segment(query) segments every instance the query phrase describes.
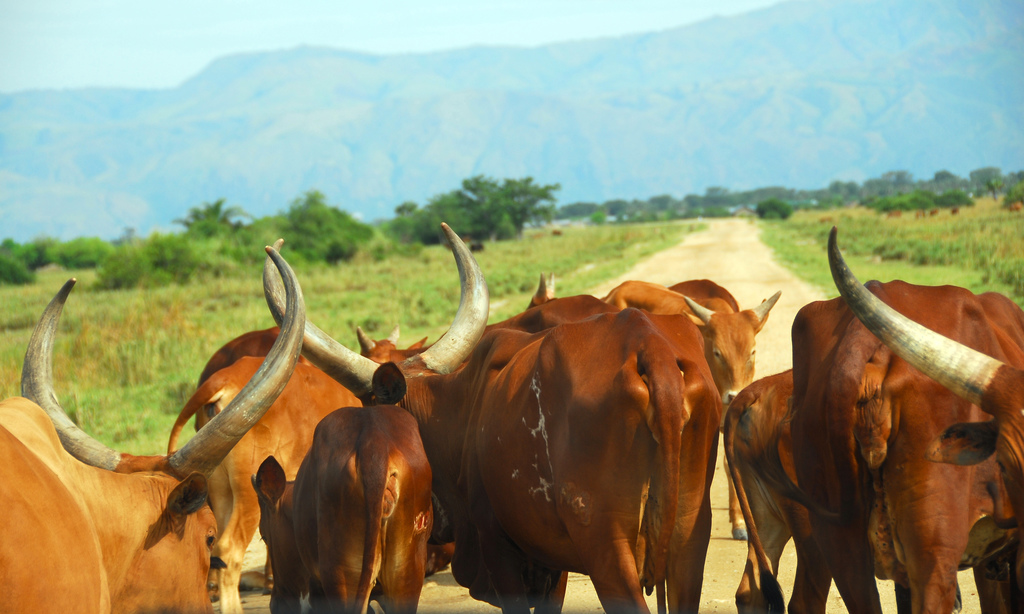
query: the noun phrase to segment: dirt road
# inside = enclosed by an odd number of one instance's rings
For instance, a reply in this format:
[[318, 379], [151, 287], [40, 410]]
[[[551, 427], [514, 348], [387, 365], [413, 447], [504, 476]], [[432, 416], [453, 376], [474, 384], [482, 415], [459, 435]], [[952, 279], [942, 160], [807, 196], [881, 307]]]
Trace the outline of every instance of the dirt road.
[[[709, 230], [687, 236], [683, 242], [650, 258], [619, 278], [592, 289], [591, 294], [601, 297], [624, 280], [634, 279], [669, 285], [688, 279], [709, 278], [730, 290], [742, 308], [752, 307], [781, 289], [782, 295], [757, 339], [756, 378], [784, 371], [791, 366], [790, 328], [797, 311], [805, 304], [825, 297], [775, 262], [770, 251], [758, 238], [758, 229], [751, 221], [731, 220], [711, 221]], [[712, 490], [713, 512], [712, 536], [704, 572], [701, 612], [735, 612], [734, 595], [746, 558], [746, 543], [731, 539], [727, 508], [727, 491], [721, 451]], [[446, 571], [426, 580], [419, 607], [419, 612], [498, 612], [494, 607], [470, 599], [466, 590], [458, 586]], [[586, 576], [571, 575], [564, 612], [598, 612], [602, 608]], [[796, 562], [791, 545], [780, 562], [780, 580], [787, 599], [791, 593]], [[971, 572], [960, 572], [959, 577], [966, 612], [980, 612]], [[269, 598], [255, 593], [243, 593], [246, 612], [269, 612]], [[879, 582], [883, 611], [896, 612], [891, 582]], [[829, 600], [828, 614], [846, 612], [833, 585]], [[647, 599], [653, 612], [657, 610], [653, 596]], [[257, 548], [253, 561], [259, 558]]]

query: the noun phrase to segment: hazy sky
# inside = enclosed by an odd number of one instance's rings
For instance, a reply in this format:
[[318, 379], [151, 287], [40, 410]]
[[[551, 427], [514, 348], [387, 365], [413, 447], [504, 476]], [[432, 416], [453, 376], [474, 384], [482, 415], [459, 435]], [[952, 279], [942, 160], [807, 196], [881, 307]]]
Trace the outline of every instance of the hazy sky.
[[384, 54], [449, 49], [481, 44], [531, 46], [553, 42], [610, 36], [665, 29], [720, 15], [733, 15], [776, 3], [780, 0], [386, 0], [382, 1], [314, 0], [0, 0], [0, 93], [39, 88], [63, 88], [89, 86], [120, 86], [138, 88], [172, 88], [196, 73], [215, 58], [231, 53], [287, 48], [304, 44], [329, 46]]

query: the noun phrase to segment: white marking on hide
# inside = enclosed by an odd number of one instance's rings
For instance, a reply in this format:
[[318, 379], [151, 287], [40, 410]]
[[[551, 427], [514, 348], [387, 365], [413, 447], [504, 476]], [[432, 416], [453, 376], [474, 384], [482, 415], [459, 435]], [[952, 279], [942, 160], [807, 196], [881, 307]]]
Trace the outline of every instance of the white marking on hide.
[[[536, 396], [538, 409], [538, 426], [534, 428], [527, 427], [534, 438], [537, 438], [538, 433], [543, 436], [549, 471], [553, 480], [553, 468], [551, 464], [551, 460], [548, 434], [546, 430], [546, 419], [541, 404], [540, 398], [541, 392], [538, 381], [539, 373], [535, 372], [530, 384], [530, 388]], [[550, 490], [554, 483], [546, 480], [541, 476], [539, 476], [540, 486], [532, 488], [528, 491], [532, 494], [542, 492], [548, 502], [551, 502]], [[538, 470], [539, 475], [540, 471], [538, 464], [534, 463], [534, 468]], [[525, 416], [522, 420], [526, 426]]]
[[512, 479], [514, 479], [518, 478], [519, 474], [519, 473], [518, 469], [514, 469], [512, 473]]

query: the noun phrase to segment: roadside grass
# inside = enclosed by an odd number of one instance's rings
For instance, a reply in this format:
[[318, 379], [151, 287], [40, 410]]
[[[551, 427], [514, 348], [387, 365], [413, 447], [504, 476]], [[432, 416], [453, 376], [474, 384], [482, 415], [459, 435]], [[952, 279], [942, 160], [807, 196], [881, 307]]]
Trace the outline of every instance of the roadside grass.
[[[111, 447], [136, 454], [164, 453], [169, 429], [182, 406], [194, 390], [197, 376], [212, 353], [227, 341], [245, 332], [275, 325], [263, 300], [260, 267], [254, 266], [234, 276], [146, 290], [96, 290], [94, 271], [44, 271], [33, 285], [0, 288], [0, 399], [20, 394], [21, 367], [27, 342], [44, 306], [70, 276], [79, 280], [65, 307], [54, 349], [54, 385], [64, 408], [84, 430]], [[396, 323], [401, 325], [400, 348], [426, 336], [431, 343], [444, 333], [457, 308], [459, 297], [458, 273], [448, 249], [434, 246], [406, 256], [395, 255], [379, 261], [366, 254], [336, 267], [324, 265], [295, 267], [307, 302], [307, 317], [341, 342], [355, 347], [354, 327], [360, 324], [371, 336], [384, 337]], [[489, 243], [476, 256], [490, 288], [492, 308], [490, 321], [499, 321], [523, 310], [536, 288], [541, 272], [554, 272], [558, 296], [577, 294], [625, 272], [640, 259], [679, 242], [684, 234], [701, 228], [699, 224], [683, 222], [675, 224], [565, 228], [559, 237], [548, 231], [528, 230], [523, 240]]]
[[861, 281], [900, 279], [922, 285], [958, 285], [976, 292], [996, 291], [1024, 305], [1024, 216], [1004, 209], [992, 198], [978, 198], [974, 207], [962, 207], [956, 217], [944, 209], [934, 216], [919, 218], [905, 212], [899, 218], [889, 218], [864, 208], [823, 211], [800, 211], [784, 222], [762, 222], [762, 240], [774, 250], [779, 261], [830, 297], [838, 296], [829, 271], [826, 249], [829, 231], [833, 225], [838, 227], [839, 244], [849, 265]]

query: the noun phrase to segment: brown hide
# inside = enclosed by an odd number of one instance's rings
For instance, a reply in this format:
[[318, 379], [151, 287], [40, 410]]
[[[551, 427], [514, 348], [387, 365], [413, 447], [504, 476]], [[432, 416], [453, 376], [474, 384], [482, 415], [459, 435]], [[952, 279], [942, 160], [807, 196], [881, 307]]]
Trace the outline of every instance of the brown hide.
[[739, 312], [740, 308], [737, 301], [725, 288], [710, 280], [704, 279], [689, 280], [669, 286], [670, 290], [689, 297], [704, 306], [713, 309], [712, 303], [707, 302], [717, 299], [728, 305], [732, 312]]
[[[766, 595], [781, 595], [776, 581], [774, 587], [762, 585], [763, 573], [777, 575], [779, 562], [785, 545], [793, 538], [797, 555], [797, 570], [789, 611], [810, 614], [824, 614], [831, 580], [827, 565], [812, 535], [807, 509], [775, 489], [773, 482], [760, 476], [760, 468], [771, 463], [778, 464], [790, 480], [796, 480], [792, 457], [792, 441], [786, 420], [792, 391], [792, 370], [755, 381], [742, 391], [729, 406], [724, 421], [725, 452], [737, 487], [738, 496], [749, 531], [747, 562], [735, 597], [739, 612], [762, 612], [769, 606]], [[784, 604], [773, 602], [774, 611], [782, 611]]]
[[275, 580], [270, 609], [276, 613], [298, 611], [300, 598], [309, 593], [311, 604], [341, 612], [364, 613], [375, 583], [379, 589], [378, 599], [389, 612], [415, 612], [423, 581], [426, 561], [426, 547], [432, 524], [430, 485], [432, 475], [418, 433], [416, 421], [405, 411], [392, 405], [363, 408], [345, 407], [330, 414], [318, 425], [313, 442], [293, 484], [283, 485], [284, 475], [272, 457], [267, 459], [251, 482], [259, 494], [261, 513], [260, 527], [275, 566]]
[[[926, 458], [934, 440], [954, 423], [983, 421], [985, 415], [978, 407], [960, 399], [887, 350], [850, 312], [842, 299], [812, 303], [800, 311], [793, 325], [794, 377], [792, 434], [794, 463], [800, 489], [806, 494], [816, 543], [830, 545], [822, 551], [850, 611], [881, 612], [873, 575], [890, 578], [910, 589], [913, 612], [952, 611], [958, 566], [978, 564], [983, 557], [1012, 538], [983, 516], [991, 515], [994, 503], [988, 491], [990, 485], [1001, 491], [1001, 479], [994, 458], [969, 468], [931, 462]], [[867, 285], [872, 293], [904, 315], [960, 343], [1014, 365], [1024, 364], [1019, 342], [1024, 338], [1024, 315], [999, 295], [977, 295], [956, 287], [922, 287], [895, 281]], [[987, 539], [970, 543], [971, 528], [987, 529]]]
[[29, 341], [23, 366], [21, 386], [24, 397], [0, 401], [0, 435], [4, 469], [0, 498], [5, 520], [0, 524], [0, 563], [6, 587], [2, 608], [20, 612], [116, 612], [212, 612], [205, 585], [217, 524], [207, 503], [207, 477], [277, 397], [294, 368], [300, 350], [304, 307], [293, 273], [276, 251], [267, 250], [284, 279], [288, 317], [282, 320], [282, 334], [259, 371], [239, 395], [208, 428], [173, 455], [140, 457], [107, 448], [72, 422], [60, 405], [53, 383], [53, 347], [61, 311], [76, 280], [69, 280], [45, 309]]
[[706, 320], [694, 312], [679, 293], [660, 285], [641, 281], [626, 281], [614, 289], [602, 300], [619, 308], [632, 307], [658, 314], [680, 314], [689, 316], [702, 331], [705, 356], [710, 367], [723, 404], [727, 405], [738, 392], [753, 381], [755, 356], [755, 336], [765, 324], [769, 312], [765, 310], [763, 317], [751, 309], [741, 311], [732, 307], [737, 302], [723, 288], [705, 280], [697, 280], [701, 283], [684, 282], [673, 287], [688, 287], [704, 295], [690, 298], [713, 313]]
[[434, 472], [434, 493], [441, 507], [434, 531], [452, 530], [456, 545], [452, 571], [473, 596], [512, 610], [559, 591], [558, 579], [564, 570], [590, 574], [604, 607], [646, 609], [641, 586], [652, 587], [666, 577], [671, 610], [697, 610], [705, 555], [710, 533], [710, 487], [720, 407], [701, 349], [699, 332], [686, 318], [653, 315], [630, 309], [566, 324], [532, 335], [512, 329], [493, 329], [484, 336], [462, 370], [450, 376], [410, 379], [404, 406], [419, 419], [421, 435]]
[[183, 481], [166, 474], [154, 472], [122, 474], [86, 465], [71, 457], [62, 447], [50, 419], [34, 402], [18, 397], [0, 401], [0, 452], [6, 476], [0, 483], [0, 504], [5, 512], [0, 537], [0, 565], [7, 580], [3, 608], [12, 612], [132, 612], [147, 611], [212, 612], [204, 587], [212, 542], [216, 535], [214, 517], [205, 503], [205, 480], [200, 476], [187, 482], [192, 488], [185, 492], [179, 488]]
[[[279, 460], [289, 478], [294, 477], [309, 447], [317, 423], [335, 409], [360, 403], [353, 394], [318, 369], [307, 364], [298, 364], [282, 393], [259, 422], [245, 435], [210, 477], [210, 504], [216, 514], [219, 537], [213, 552], [227, 567], [213, 576], [219, 586], [221, 612], [242, 612], [238, 587], [245, 552], [259, 524], [259, 506], [250, 484], [250, 478], [257, 470], [262, 459], [272, 455]], [[211, 416], [227, 405], [263, 362], [263, 357], [243, 356], [227, 367], [215, 373], [194, 393], [180, 413], [172, 431], [168, 446], [169, 453], [174, 451], [181, 428], [199, 408], [214, 407]]]
[[[247, 332], [230, 341], [216, 351], [206, 364], [199, 377], [198, 385], [202, 385], [212, 374], [232, 364], [243, 356], [266, 356], [280, 332], [280, 328], [276, 326], [271, 328]], [[299, 363], [311, 364], [304, 358], [300, 357]], [[202, 425], [197, 423], [197, 430]]]

